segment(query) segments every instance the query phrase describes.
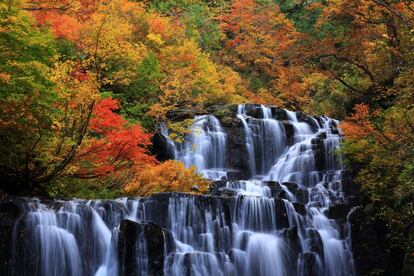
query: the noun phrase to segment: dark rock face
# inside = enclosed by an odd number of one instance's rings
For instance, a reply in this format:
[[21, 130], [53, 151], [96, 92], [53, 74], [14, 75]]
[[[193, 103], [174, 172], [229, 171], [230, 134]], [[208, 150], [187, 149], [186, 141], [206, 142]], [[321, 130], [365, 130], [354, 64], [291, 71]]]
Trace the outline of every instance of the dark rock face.
[[307, 276], [315, 276], [320, 275], [319, 267], [320, 265], [320, 261], [318, 255], [313, 252], [304, 252], [306, 253], [301, 253], [299, 257], [299, 271], [300, 275]]
[[153, 152], [156, 156], [159, 161], [164, 161], [169, 160], [174, 158], [168, 147], [168, 145], [163, 136], [159, 133], [155, 133], [152, 139], [153, 144], [152, 148]]
[[315, 253], [323, 259], [323, 254], [324, 254], [323, 250], [323, 246], [321, 237], [319, 233], [316, 229], [310, 228], [308, 230], [307, 228], [307, 233], [309, 241], [310, 247], [310, 251]]
[[322, 169], [326, 168], [325, 159], [324, 144], [323, 139], [327, 138], [326, 137], [326, 132], [324, 138], [322, 134], [321, 136], [316, 138], [311, 141], [312, 145], [312, 149], [314, 150], [315, 156], [315, 162], [317, 166], [318, 170], [324, 170]]
[[210, 113], [214, 115], [221, 123], [222, 127], [231, 127], [234, 123], [235, 114], [237, 113], [237, 105], [227, 105], [223, 106], [217, 106], [209, 108]]
[[136, 242], [143, 230], [141, 224], [136, 223], [129, 220], [123, 220], [121, 224], [119, 236], [118, 246], [118, 250], [120, 266], [120, 271], [121, 275], [133, 275], [137, 274], [137, 269], [134, 260], [137, 258], [136, 253], [137, 253]]
[[40, 275], [39, 273], [40, 269], [38, 260], [39, 258], [36, 251], [37, 244], [35, 242], [32, 236], [32, 229], [27, 229], [25, 222], [25, 212], [19, 200], [17, 199], [11, 199], [0, 203], [0, 244], [1, 248], [0, 255], [1, 260], [0, 267], [0, 275], [20, 275], [25, 276]]
[[[294, 227], [284, 229], [281, 234], [284, 238], [285, 239], [288, 246], [291, 251], [292, 256], [298, 256], [301, 251], [301, 247], [298, 234], [298, 230], [296, 226], [292, 226]], [[288, 263], [286, 264], [288, 268], [290, 275], [296, 275], [297, 265], [297, 257], [293, 258], [290, 258]]]
[[137, 255], [138, 253], [137, 246], [140, 235], [144, 235], [146, 240], [148, 261], [148, 271], [149, 275], [163, 275], [163, 269], [164, 247], [165, 242], [164, 238], [163, 229], [159, 226], [152, 223], [146, 223], [142, 224], [127, 220], [122, 220], [120, 227], [118, 246], [118, 250], [120, 266], [120, 271], [121, 275], [137, 275], [139, 267], [136, 264], [136, 260], [141, 257]]
[[263, 114], [261, 110], [259, 105], [256, 105], [250, 104], [245, 106], [247, 111], [246, 113], [247, 115], [257, 119], [261, 119], [263, 118]]
[[308, 202], [308, 198], [309, 194], [308, 190], [296, 184], [296, 183], [285, 182], [281, 184], [285, 186], [286, 186], [290, 192], [294, 195], [299, 202], [302, 203], [306, 204]]
[[272, 198], [283, 198], [285, 192], [284, 191], [278, 182], [274, 181], [265, 181], [266, 185], [270, 188]]
[[359, 168], [355, 167], [350, 170], [344, 170], [342, 176], [342, 188], [347, 197], [347, 206], [342, 204], [337, 207], [331, 207], [327, 215], [336, 217], [345, 212], [345, 209], [351, 208], [348, 216], [348, 220], [350, 225], [351, 239], [355, 266], [357, 275], [382, 275], [386, 276], [391, 275], [414, 275], [414, 270], [407, 269], [407, 273], [403, 270], [408, 267], [404, 263], [409, 260], [404, 257], [404, 252], [398, 248], [391, 248], [387, 236], [389, 232], [385, 221], [375, 218], [374, 214], [369, 214], [369, 206], [363, 207], [367, 202], [362, 191], [360, 186], [352, 180]]
[[233, 189], [225, 188], [223, 188], [219, 190], [214, 190], [212, 193], [213, 196], [228, 197], [233, 197], [237, 196], [237, 191], [236, 191]]
[[145, 202], [145, 213], [146, 217], [151, 218], [151, 221], [156, 224], [161, 226], [162, 227], [166, 228], [167, 226], [168, 221], [166, 219], [168, 216], [168, 208], [169, 198], [171, 197], [172, 193], [158, 193], [142, 200]]
[[236, 117], [230, 125], [223, 126], [227, 135], [227, 142], [226, 146], [227, 158], [227, 167], [233, 169], [229, 171], [227, 175], [229, 180], [244, 179], [248, 179], [250, 178], [248, 165], [247, 167], [249, 157], [247, 152], [245, 148], [245, 135], [243, 129], [241, 125], [241, 121]]
[[287, 120], [288, 118], [286, 111], [280, 108], [274, 107], [271, 108], [271, 109], [273, 117], [278, 120]]
[[318, 126], [315, 120], [311, 117], [307, 115], [300, 111], [298, 112], [296, 112], [296, 113], [298, 120], [298, 121], [307, 123], [310, 127], [311, 125], [312, 130], [315, 131], [318, 129]]
[[286, 136], [287, 140], [287, 144], [291, 146], [292, 144], [293, 146], [294, 138], [294, 129], [293, 125], [286, 121], [282, 121], [282, 122]]
[[299, 214], [303, 216], [306, 215], [306, 209], [304, 205], [304, 204], [296, 202], [294, 202], [293, 205], [295, 209], [295, 211], [299, 213]]
[[275, 205], [276, 213], [275, 211], [276, 217], [276, 223], [279, 229], [286, 228], [290, 227], [289, 226], [288, 216], [285, 204], [283, 200], [281, 199], [276, 199], [275, 201]]
[[0, 264], [0, 275], [7, 275], [10, 266], [12, 261], [10, 252], [14, 251], [13, 250], [13, 232], [16, 221], [18, 219], [20, 212], [19, 207], [12, 201], [7, 199], [0, 201]]

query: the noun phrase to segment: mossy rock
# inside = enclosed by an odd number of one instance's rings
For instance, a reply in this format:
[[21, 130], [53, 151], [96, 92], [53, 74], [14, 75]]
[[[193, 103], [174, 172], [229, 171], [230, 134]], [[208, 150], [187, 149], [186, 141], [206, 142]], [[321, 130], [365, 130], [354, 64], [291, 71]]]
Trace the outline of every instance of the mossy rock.
[[234, 119], [237, 112], [237, 105], [225, 105], [223, 106], [219, 106], [211, 107], [209, 111], [211, 111], [214, 116], [219, 120], [223, 127], [230, 126], [234, 124]]

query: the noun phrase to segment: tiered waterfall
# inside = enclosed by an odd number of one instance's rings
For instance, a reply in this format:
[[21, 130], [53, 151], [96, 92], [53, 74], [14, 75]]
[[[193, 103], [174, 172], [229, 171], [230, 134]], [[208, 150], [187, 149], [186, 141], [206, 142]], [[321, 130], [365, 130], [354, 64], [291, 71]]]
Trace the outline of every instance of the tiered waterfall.
[[204, 177], [214, 180], [209, 195], [191, 195], [180, 193], [162, 193], [143, 198], [125, 198], [113, 200], [93, 200], [48, 201], [36, 199], [15, 199], [22, 213], [14, 225], [13, 247], [8, 275], [198, 275], [225, 275], [282, 276], [297, 275], [346, 276], [355, 275], [347, 219], [347, 199], [342, 190], [342, 161], [338, 151], [341, 139], [337, 121], [324, 117], [313, 117], [272, 107], [256, 105], [241, 105], [233, 108], [233, 118], [224, 123], [213, 115], [196, 116], [190, 132], [183, 143], [176, 143], [168, 138], [168, 130], [163, 127], [158, 135], [163, 144], [164, 154], [183, 162], [187, 166], [195, 166]]

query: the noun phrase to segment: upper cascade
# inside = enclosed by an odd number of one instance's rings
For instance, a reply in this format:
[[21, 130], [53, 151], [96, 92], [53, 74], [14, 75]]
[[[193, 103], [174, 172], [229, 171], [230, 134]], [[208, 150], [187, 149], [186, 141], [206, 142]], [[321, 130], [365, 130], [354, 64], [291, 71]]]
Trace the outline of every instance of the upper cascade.
[[[23, 213], [14, 226], [12, 261], [6, 275], [185, 275], [308, 276], [355, 275], [347, 215], [350, 209], [347, 198], [342, 189], [343, 168], [342, 159], [338, 152], [342, 138], [336, 120], [325, 117], [312, 117], [296, 112], [260, 105], [240, 105], [230, 108], [232, 115], [221, 116], [212, 114], [196, 116], [184, 142], [178, 143], [168, 138], [168, 129], [161, 127], [157, 147], [164, 150], [163, 155], [183, 162], [187, 167], [194, 166], [205, 177], [213, 180], [210, 195], [191, 195], [179, 193], [163, 193], [144, 198], [127, 198], [103, 201], [43, 201], [35, 199], [21, 199], [16, 203]], [[28, 232], [23, 240], [18, 236]], [[13, 256], [26, 256], [22, 260]]]
[[[341, 158], [337, 154], [341, 139], [337, 126], [339, 121], [322, 116], [316, 118], [299, 113], [262, 105], [239, 105], [235, 115], [237, 119], [236, 127], [243, 130], [236, 138], [244, 139], [243, 148], [239, 148], [239, 152], [245, 152], [245, 157], [238, 153], [242, 160], [237, 160], [245, 166], [238, 165], [233, 161], [234, 157], [228, 154], [228, 148], [233, 146], [227, 134], [228, 129], [222, 126], [219, 120], [212, 115], [195, 116], [191, 131], [187, 134], [183, 143], [174, 142], [168, 138], [168, 130], [162, 127], [161, 135], [166, 143], [171, 158], [181, 161], [188, 167], [195, 166], [201, 174], [210, 179], [218, 180], [260, 179], [284, 182], [294, 182], [305, 186], [314, 185], [321, 181], [323, 171], [342, 170]], [[234, 173], [239, 170], [240, 174]]]

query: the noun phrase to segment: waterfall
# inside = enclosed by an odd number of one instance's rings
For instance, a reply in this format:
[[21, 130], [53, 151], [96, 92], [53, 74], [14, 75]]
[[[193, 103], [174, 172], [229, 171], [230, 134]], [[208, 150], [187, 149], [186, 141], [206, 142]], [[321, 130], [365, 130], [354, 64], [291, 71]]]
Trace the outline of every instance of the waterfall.
[[[196, 116], [184, 142], [178, 143], [168, 139], [168, 132], [166, 128], [161, 129], [172, 155], [187, 166], [196, 166], [199, 172], [209, 179], [215, 180], [211, 195], [191, 195], [180, 193], [162, 193], [143, 198], [124, 198], [113, 200], [96, 200], [44, 201], [37, 199], [19, 199], [23, 215], [16, 223], [13, 256], [22, 255], [22, 259], [14, 257], [8, 275], [186, 275], [245, 275], [250, 276], [355, 275], [346, 216], [335, 215], [335, 208], [347, 208], [347, 199], [342, 190], [342, 160], [337, 151], [342, 139], [335, 120], [325, 117], [313, 118], [300, 113], [256, 105], [239, 105], [235, 117], [243, 137], [239, 137], [247, 157], [245, 161], [252, 179], [240, 180], [229, 180], [227, 172], [236, 169], [229, 166], [229, 129], [212, 115]], [[19, 240], [19, 234], [24, 230], [28, 233], [23, 240]]]
[[175, 159], [181, 161], [187, 167], [195, 166], [200, 173], [205, 177], [209, 179], [220, 179], [226, 176], [225, 166], [226, 146], [226, 135], [222, 129], [219, 121], [213, 115], [205, 115], [201, 116], [196, 116], [190, 130], [190, 133], [186, 135], [184, 143], [175, 143], [168, 139], [168, 132], [164, 127], [162, 128], [163, 134], [167, 139], [169, 148], [173, 153]]

